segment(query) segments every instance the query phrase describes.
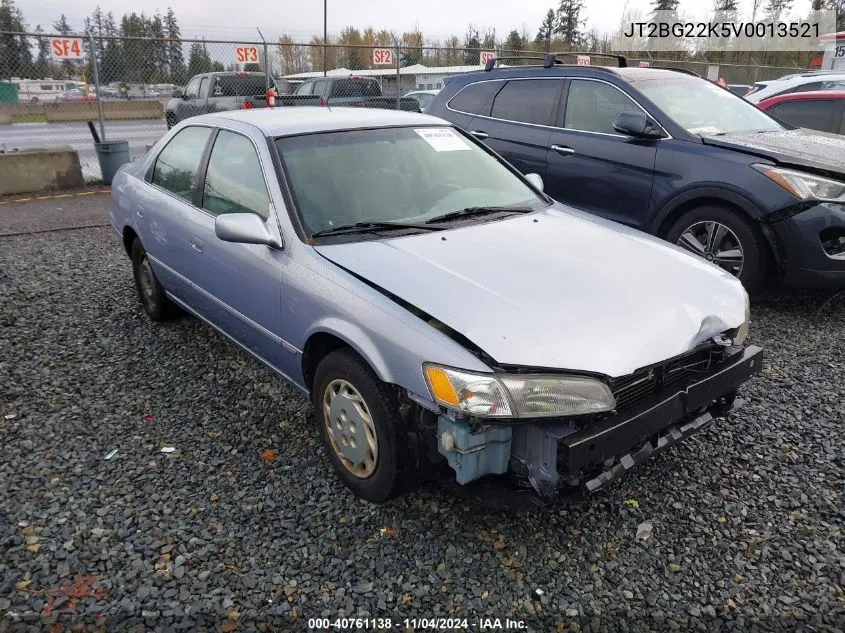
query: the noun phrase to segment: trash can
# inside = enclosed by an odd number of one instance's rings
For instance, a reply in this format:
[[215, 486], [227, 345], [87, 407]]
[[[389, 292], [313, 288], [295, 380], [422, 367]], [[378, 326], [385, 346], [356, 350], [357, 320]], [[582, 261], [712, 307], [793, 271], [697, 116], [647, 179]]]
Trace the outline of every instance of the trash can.
[[102, 174], [104, 184], [111, 185], [114, 176], [119, 168], [124, 164], [130, 162], [129, 145], [129, 141], [112, 141], [108, 142], [95, 142], [94, 144]]

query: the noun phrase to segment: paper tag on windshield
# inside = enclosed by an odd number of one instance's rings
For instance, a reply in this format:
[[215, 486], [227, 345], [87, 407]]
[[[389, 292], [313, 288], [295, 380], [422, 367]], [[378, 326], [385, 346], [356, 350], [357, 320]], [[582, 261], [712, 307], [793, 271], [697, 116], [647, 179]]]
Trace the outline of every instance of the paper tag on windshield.
[[425, 128], [423, 129], [415, 129], [415, 132], [419, 135], [433, 148], [439, 152], [466, 150], [472, 149], [461, 137], [452, 130], [448, 128]]

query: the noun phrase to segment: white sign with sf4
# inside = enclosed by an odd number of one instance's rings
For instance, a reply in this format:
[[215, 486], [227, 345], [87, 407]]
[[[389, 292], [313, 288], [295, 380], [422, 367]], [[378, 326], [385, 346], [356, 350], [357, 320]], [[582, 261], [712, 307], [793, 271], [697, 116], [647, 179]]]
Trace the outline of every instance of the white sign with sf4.
[[83, 49], [81, 39], [77, 38], [70, 38], [59, 37], [51, 39], [51, 47], [54, 58], [61, 59], [78, 59], [83, 57]]
[[471, 148], [461, 137], [452, 130], [448, 128], [424, 128], [422, 129], [415, 129], [415, 132], [427, 142], [436, 151], [440, 152], [470, 150]]

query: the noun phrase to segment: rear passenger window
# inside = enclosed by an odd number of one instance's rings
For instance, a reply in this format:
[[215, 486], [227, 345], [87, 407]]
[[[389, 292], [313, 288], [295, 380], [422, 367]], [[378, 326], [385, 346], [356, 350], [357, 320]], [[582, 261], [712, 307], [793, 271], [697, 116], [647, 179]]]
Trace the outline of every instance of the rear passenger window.
[[565, 114], [564, 127], [569, 129], [610, 134], [618, 134], [613, 127], [613, 121], [620, 112], [643, 112], [640, 108], [626, 95], [618, 89], [608, 84], [598, 81], [572, 80], [569, 89]]
[[193, 198], [193, 194], [196, 183], [197, 171], [211, 131], [209, 127], [191, 126], [183, 129], [175, 135], [157, 157], [152, 177], [151, 182], [190, 202]]
[[495, 96], [492, 107], [491, 116], [499, 119], [544, 125], [549, 125], [552, 121], [557, 108], [561, 88], [563, 82], [558, 80], [537, 79], [539, 80], [527, 80], [511, 81]]
[[268, 218], [270, 201], [261, 166], [253, 143], [245, 136], [225, 130], [220, 130], [215, 141], [209, 160], [203, 194], [203, 208], [214, 215], [230, 213], [254, 213], [265, 219]]
[[838, 100], [807, 100], [783, 102], [770, 108], [768, 112], [777, 118], [793, 126], [818, 130], [828, 132], [838, 133], [842, 116], [842, 102]]
[[454, 110], [470, 114], [485, 115], [489, 115], [490, 109], [490, 104], [494, 95], [502, 88], [502, 82], [498, 81], [486, 81], [468, 85], [458, 92], [451, 100], [448, 105]]

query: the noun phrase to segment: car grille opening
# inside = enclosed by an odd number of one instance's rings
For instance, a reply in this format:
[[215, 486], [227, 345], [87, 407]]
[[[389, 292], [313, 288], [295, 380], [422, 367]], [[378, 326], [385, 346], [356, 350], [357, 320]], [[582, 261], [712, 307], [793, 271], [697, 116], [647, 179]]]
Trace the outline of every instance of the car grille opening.
[[621, 411], [663, 388], [695, 374], [705, 374], [717, 363], [721, 355], [717, 346], [707, 346], [669, 360], [662, 364], [638, 370], [629, 375], [610, 380], [610, 386], [617, 403], [616, 411]]

